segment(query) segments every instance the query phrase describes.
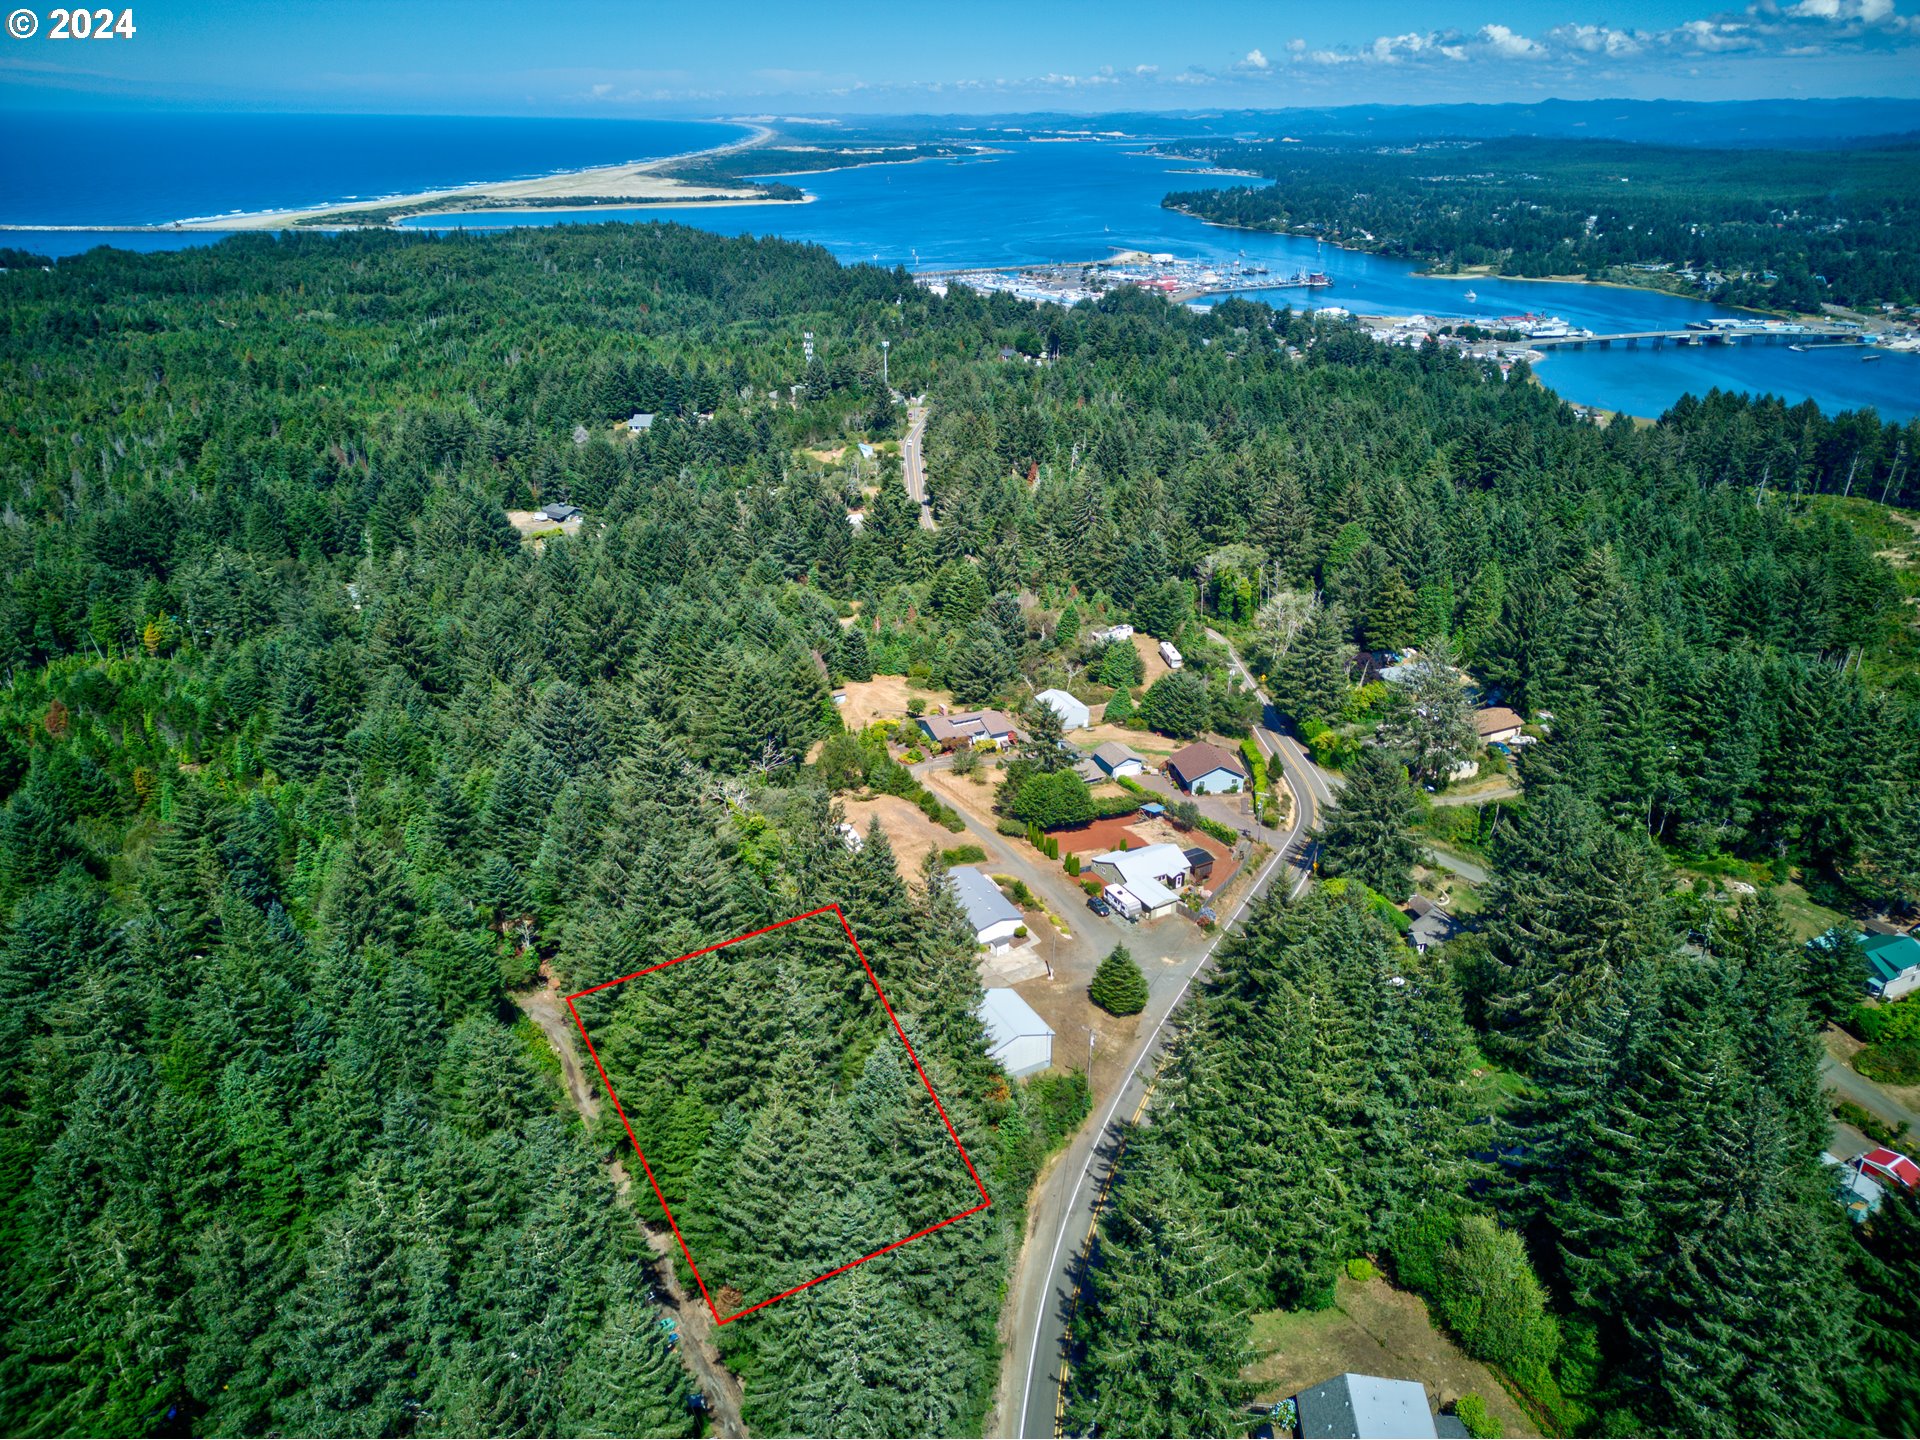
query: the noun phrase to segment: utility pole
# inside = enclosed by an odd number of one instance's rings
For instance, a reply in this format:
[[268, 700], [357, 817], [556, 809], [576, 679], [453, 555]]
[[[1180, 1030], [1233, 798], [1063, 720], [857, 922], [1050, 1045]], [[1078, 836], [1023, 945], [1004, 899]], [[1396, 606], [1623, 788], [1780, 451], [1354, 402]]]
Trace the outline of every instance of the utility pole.
[[890, 339], [881, 339], [881, 345], [883, 356], [883, 386], [890, 391], [890, 380], [888, 372], [888, 354], [890, 347]]

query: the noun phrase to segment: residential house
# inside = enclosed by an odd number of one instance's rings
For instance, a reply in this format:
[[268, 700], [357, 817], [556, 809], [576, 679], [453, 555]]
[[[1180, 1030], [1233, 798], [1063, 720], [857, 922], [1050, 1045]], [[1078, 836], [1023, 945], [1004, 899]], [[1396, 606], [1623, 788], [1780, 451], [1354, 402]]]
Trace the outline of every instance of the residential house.
[[1184, 748], [1168, 759], [1167, 770], [1182, 788], [1193, 794], [1206, 794], [1238, 792], [1247, 784], [1247, 772], [1238, 757], [1209, 742], [1199, 741]]
[[1107, 881], [1119, 884], [1139, 902], [1146, 919], [1169, 913], [1179, 900], [1178, 890], [1189, 882], [1192, 867], [1181, 847], [1164, 843], [1146, 846], [1138, 850], [1112, 851], [1093, 856], [1091, 863], [1097, 875]]
[[933, 743], [944, 750], [989, 739], [996, 748], [1003, 749], [1021, 738], [1011, 719], [1002, 712], [989, 709], [976, 711], [921, 716], [918, 722], [923, 731]]
[[1511, 744], [1524, 739], [1521, 732], [1525, 722], [1519, 714], [1507, 706], [1490, 706], [1475, 711], [1473, 717], [1475, 731], [1483, 745], [1497, 743]]
[[1428, 897], [1416, 894], [1404, 906], [1405, 911], [1414, 921], [1406, 936], [1408, 944], [1422, 953], [1429, 947], [1450, 940], [1459, 931], [1460, 925], [1438, 902]]
[[990, 1057], [1000, 1064], [1010, 1078], [1019, 1079], [1046, 1069], [1051, 1065], [1054, 1032], [1030, 1005], [1012, 989], [995, 988], [984, 990], [976, 1012], [986, 1028]]
[[1295, 1395], [1298, 1435], [1305, 1440], [1366, 1440], [1375, 1436], [1385, 1440], [1436, 1440], [1438, 1432], [1424, 1385], [1416, 1381], [1396, 1380], [1347, 1372]]
[[630, 433], [637, 434], [650, 429], [655, 419], [655, 414], [650, 412], [634, 414], [627, 423]]
[[1110, 741], [1100, 744], [1092, 753], [1092, 760], [1106, 776], [1115, 778], [1139, 776], [1145, 770], [1145, 761], [1125, 745]]
[[1909, 934], [1883, 935], [1865, 936], [1861, 944], [1868, 968], [1866, 984], [1869, 991], [1884, 1001], [1893, 1001], [1920, 988], [1920, 940]]
[[562, 523], [580, 516], [584, 513], [579, 507], [570, 504], [557, 502], [545, 505], [539, 513], [542, 518], [555, 522]]
[[1039, 692], [1035, 697], [1036, 702], [1045, 706], [1059, 716], [1064, 730], [1069, 731], [1086, 728], [1091, 724], [1091, 718], [1088, 706], [1064, 690], [1050, 689]]
[[1856, 1170], [1885, 1187], [1892, 1184], [1898, 1184], [1911, 1192], [1920, 1193], [1920, 1165], [1906, 1155], [1881, 1147], [1864, 1153], [1850, 1163]]
[[948, 882], [959, 905], [975, 935], [977, 944], [991, 952], [1000, 952], [1011, 948], [1018, 930], [1024, 926], [1024, 919], [1020, 912], [1002, 893], [990, 877], [977, 869], [958, 868], [949, 872]]

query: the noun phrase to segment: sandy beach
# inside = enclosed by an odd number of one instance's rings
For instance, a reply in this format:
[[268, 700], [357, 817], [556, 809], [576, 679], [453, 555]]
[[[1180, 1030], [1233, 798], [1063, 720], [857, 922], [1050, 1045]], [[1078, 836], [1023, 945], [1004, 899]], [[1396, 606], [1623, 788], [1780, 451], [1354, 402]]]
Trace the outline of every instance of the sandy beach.
[[[578, 199], [584, 208], [598, 200], [622, 200], [655, 209], [694, 204], [783, 204], [747, 187], [685, 182], [663, 172], [696, 157], [725, 154], [762, 145], [775, 134], [769, 127], [755, 126], [753, 134], [733, 142], [703, 150], [627, 164], [592, 168], [515, 181], [494, 182], [303, 209], [189, 218], [152, 229], [224, 231], [277, 230], [293, 226], [353, 225], [355, 216], [400, 211], [409, 214], [452, 214], [511, 208], [514, 202], [538, 202], [543, 209], [555, 201]], [[377, 225], [384, 222], [369, 219], [362, 223]]]

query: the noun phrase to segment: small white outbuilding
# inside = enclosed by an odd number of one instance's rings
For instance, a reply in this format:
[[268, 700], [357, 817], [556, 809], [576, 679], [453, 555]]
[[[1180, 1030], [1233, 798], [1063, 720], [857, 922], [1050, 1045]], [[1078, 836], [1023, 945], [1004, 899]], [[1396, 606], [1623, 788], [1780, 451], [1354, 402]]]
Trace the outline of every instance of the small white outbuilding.
[[1038, 693], [1035, 698], [1038, 703], [1045, 706], [1059, 716], [1064, 730], [1069, 731], [1086, 728], [1091, 724], [1090, 708], [1065, 690], [1049, 689]]
[[1052, 1063], [1053, 1031], [1031, 1006], [1012, 989], [995, 988], [984, 990], [977, 1012], [987, 1030], [989, 1054], [1012, 1078], [1017, 1079], [1047, 1069]]

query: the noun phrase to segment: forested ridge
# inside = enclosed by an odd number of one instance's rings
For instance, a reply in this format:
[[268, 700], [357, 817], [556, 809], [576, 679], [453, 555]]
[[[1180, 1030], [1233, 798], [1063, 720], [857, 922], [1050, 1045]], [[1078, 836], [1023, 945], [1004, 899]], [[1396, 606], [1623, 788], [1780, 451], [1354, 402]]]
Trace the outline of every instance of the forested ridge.
[[1204, 154], [1223, 168], [1266, 176], [1272, 185], [1173, 193], [1164, 203], [1215, 222], [1324, 237], [1355, 248], [1422, 260], [1442, 272], [1483, 265], [1503, 275], [1608, 277], [1650, 284], [1676, 280], [1626, 268], [1663, 265], [1722, 276], [1716, 285], [1698, 279], [1682, 293], [1708, 294], [1724, 303], [1813, 312], [1826, 301], [1860, 308], [1920, 302], [1920, 263], [1908, 241], [1920, 207], [1913, 145], [1883, 142], [1836, 152], [1776, 149], [1709, 151], [1616, 141], [1512, 137], [1388, 147], [1313, 144], [1177, 145], [1181, 153]]
[[[1529, 1156], [1571, 1155], [1575, 1101], [1678, 1124], [1657, 1036], [1693, 1017], [1765, 1085], [1738, 1123], [1780, 1147], [1752, 1214], [1798, 1227], [1792, 1248], [1757, 1220], [1740, 1254], [1801, 1253], [1847, 1297], [1843, 1243], [1806, 1187], [1806, 1054], [1790, 1003], [1769, 1004], [1779, 1035], [1752, 1035], [1747, 992], [1794, 970], [1757, 917], [1738, 956], [1669, 965], [1662, 908], [1581, 878], [1582, 903], [1625, 908], [1652, 928], [1593, 958], [1590, 915], [1558, 909], [1562, 849], [1655, 887], [1661, 845], [1790, 859], [1868, 895], [1910, 885], [1919, 819], [1912, 639], [1893, 577], [1825, 496], [1910, 485], [1916, 429], [1724, 395], [1683, 403], [1654, 430], [1585, 425], [1540, 388], [1238, 302], [1202, 318], [1141, 295], [1065, 312], [917, 287], [811, 248], [645, 224], [465, 237], [252, 237], [160, 256], [101, 253], [0, 277], [0, 650], [9, 676], [0, 741], [0, 982], [9, 1054], [0, 1153], [7, 1192], [2, 1407], [10, 1428], [32, 1432], [691, 1433], [687, 1375], [658, 1339], [644, 1250], [600, 1165], [623, 1137], [581, 1131], [507, 993], [547, 970], [577, 989], [838, 899], [995, 1200], [992, 1208], [722, 1331], [754, 1427], [782, 1433], [977, 1433], [991, 1397], [1000, 1288], [1049, 1120], [983, 1058], [969, 941], [930, 869], [903, 884], [879, 829], [849, 853], [828, 793], [872, 778], [803, 762], [838, 729], [833, 681], [914, 672], [972, 701], [1018, 702], [1026, 682], [1090, 684], [1080, 632], [1099, 615], [1181, 638], [1199, 722], [1245, 723], [1200, 622], [1235, 625], [1296, 717], [1339, 709], [1351, 647], [1449, 639], [1525, 711], [1559, 716], [1528, 824], [1501, 872], [1563, 928], [1545, 949], [1524, 926], [1459, 977], [1390, 954], [1408, 986], [1375, 993], [1392, 943], [1331, 896], [1266, 911], [1220, 953], [1245, 1028], [1203, 1018], [1170, 1093], [1195, 1109], [1125, 1172], [1141, 1286], [1170, 1285], [1166, 1216], [1200, 1210], [1207, 1244], [1264, 1257], [1234, 1282], [1311, 1300], [1331, 1258], [1466, 1184], [1475, 1163], [1440, 1126], [1470, 1024], [1566, 1096]], [[634, 1120], [674, 1186], [712, 1198], [710, 1245], [796, 1276], [925, 1185], [936, 1139], [839, 954], [800, 946], [756, 1005], [785, 1062], [747, 1074], [720, 1014], [676, 1027], [628, 985], [582, 1010], [647, 1096]], [[1073, 1411], [1100, 1428], [1204, 1429], [1234, 1394], [1235, 1320], [1218, 1291], [1166, 1313], [1205, 1350], [1206, 1391], [1143, 1399], [1155, 1373], [1112, 1331], [1105, 1391]], [[1681, 1293], [1646, 1257], [1687, 1226], [1684, 1194], [1575, 1281], [1548, 1264], [1556, 1220], [1609, 1195], [1571, 1194], [1544, 1168], [1514, 1208], [1559, 1303], [1618, 1308], [1622, 1295]], [[904, 416], [879, 381], [882, 337], [896, 388], [928, 394], [936, 531], [921, 531], [890, 459], [857, 474], [841, 443], [896, 438]], [[1408, 1174], [1328, 1187], [1300, 1167], [1362, 1141], [1422, 1156]], [[853, 1155], [857, 1183], [782, 1198], [746, 1181], [780, 1146], [803, 1177]], [[1645, 1424], [1770, 1427], [1766, 1413], [1627, 1398]], [[586, 509], [581, 533], [526, 544], [503, 513], [563, 499]], [[1584, 1040], [1616, 1046], [1600, 1059], [1563, 1053], [1546, 1014], [1566, 975]], [[1215, 1205], [1220, 1176], [1257, 1152], [1277, 1165], [1241, 1209]], [[1788, 1418], [1888, 1413], [1828, 1383]], [[1593, 1343], [1623, 1374], [1652, 1342], [1607, 1331]], [[1283, 1095], [1264, 1076], [1274, 1046], [1303, 1066]], [[1324, 1034], [1273, 995], [1324, 996]], [[1783, 1311], [1795, 1345], [1832, 1332]], [[1297, 1120], [1325, 1151], [1280, 1143]], [[1819, 1375], [1859, 1376], [1821, 1350]]]

